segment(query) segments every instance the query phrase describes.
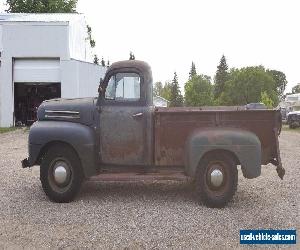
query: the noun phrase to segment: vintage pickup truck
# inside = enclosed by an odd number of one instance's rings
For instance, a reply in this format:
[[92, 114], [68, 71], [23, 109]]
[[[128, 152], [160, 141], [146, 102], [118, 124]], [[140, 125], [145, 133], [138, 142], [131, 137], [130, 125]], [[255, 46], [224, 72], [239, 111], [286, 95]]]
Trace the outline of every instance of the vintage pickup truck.
[[169, 180], [187, 178], [194, 180], [197, 196], [208, 207], [224, 207], [236, 192], [238, 177], [237, 165], [241, 165], [241, 170], [245, 178], [255, 178], [261, 175], [261, 166], [270, 163], [276, 166], [279, 177], [283, 178], [285, 172], [281, 163], [278, 139], [281, 128], [281, 115], [279, 110], [249, 110], [241, 108], [212, 109], [202, 108], [159, 108], [152, 105], [152, 74], [149, 65], [141, 61], [133, 60], [117, 62], [111, 65], [100, 85], [98, 98], [68, 99], [56, 99], [43, 102], [38, 110], [38, 121], [31, 126], [29, 136], [29, 158], [22, 161], [23, 168], [40, 165], [40, 178], [44, 191], [51, 200], [57, 202], [71, 202], [79, 192], [82, 181], [97, 176], [98, 180], [150, 179]]

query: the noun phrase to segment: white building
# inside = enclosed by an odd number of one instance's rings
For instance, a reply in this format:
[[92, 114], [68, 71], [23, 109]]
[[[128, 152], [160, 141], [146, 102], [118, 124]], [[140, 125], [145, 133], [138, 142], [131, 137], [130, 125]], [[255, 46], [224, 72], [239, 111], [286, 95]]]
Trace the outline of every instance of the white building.
[[286, 102], [292, 103], [295, 102], [300, 102], [300, 93], [295, 93], [297, 94], [291, 94], [286, 96], [285, 101]]
[[169, 101], [164, 98], [160, 96], [153, 96], [153, 102], [154, 106], [159, 107], [168, 107], [169, 103]]
[[12, 126], [17, 122], [28, 120], [34, 120], [35, 112], [36, 108], [42, 100], [60, 97], [65, 98], [88, 97], [97, 95], [97, 90], [100, 78], [104, 75], [106, 69], [92, 63], [93, 58], [87, 32], [87, 27], [83, 14], [0, 14], [0, 127], [5, 127]]

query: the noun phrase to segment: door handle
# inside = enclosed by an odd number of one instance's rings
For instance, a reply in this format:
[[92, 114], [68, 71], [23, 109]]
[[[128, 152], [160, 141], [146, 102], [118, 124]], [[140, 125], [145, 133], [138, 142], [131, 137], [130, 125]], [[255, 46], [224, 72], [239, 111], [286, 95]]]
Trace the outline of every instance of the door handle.
[[139, 113], [132, 115], [133, 118], [137, 118], [143, 116], [143, 113]]

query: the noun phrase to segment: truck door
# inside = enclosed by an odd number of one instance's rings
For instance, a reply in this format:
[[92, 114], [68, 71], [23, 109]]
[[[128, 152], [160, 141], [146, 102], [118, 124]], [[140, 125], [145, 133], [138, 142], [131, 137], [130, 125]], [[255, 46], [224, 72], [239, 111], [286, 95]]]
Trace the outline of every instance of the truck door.
[[150, 138], [147, 131], [147, 125], [150, 124], [150, 108], [145, 105], [145, 96], [143, 93], [143, 79], [138, 72], [130, 72], [116, 72], [106, 77], [106, 89], [100, 107], [100, 157], [103, 164], [139, 166], [137, 165], [147, 165], [149, 162], [148, 156], [149, 142]]

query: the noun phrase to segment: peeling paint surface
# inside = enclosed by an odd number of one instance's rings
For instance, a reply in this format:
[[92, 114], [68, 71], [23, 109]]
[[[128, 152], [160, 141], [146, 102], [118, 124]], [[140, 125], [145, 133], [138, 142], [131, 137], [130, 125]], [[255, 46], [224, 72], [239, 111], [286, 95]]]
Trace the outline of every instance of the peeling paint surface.
[[[217, 132], [221, 130], [232, 129], [248, 131], [254, 133], [259, 139], [261, 143], [262, 157], [262, 163], [266, 163], [272, 158], [276, 157], [276, 142], [273, 130], [278, 126], [277, 121], [277, 111], [265, 110], [219, 110], [215, 111], [203, 110], [199, 108], [157, 108], [155, 114], [155, 163], [159, 166], [184, 166], [185, 152], [184, 148], [187, 141], [193, 134], [203, 130], [210, 129], [209, 133], [201, 144], [206, 145], [230, 145], [237, 150], [243, 145], [236, 144], [236, 139], [234, 135], [228, 136], [222, 136]], [[216, 133], [214, 133], [211, 129], [215, 129]]]

